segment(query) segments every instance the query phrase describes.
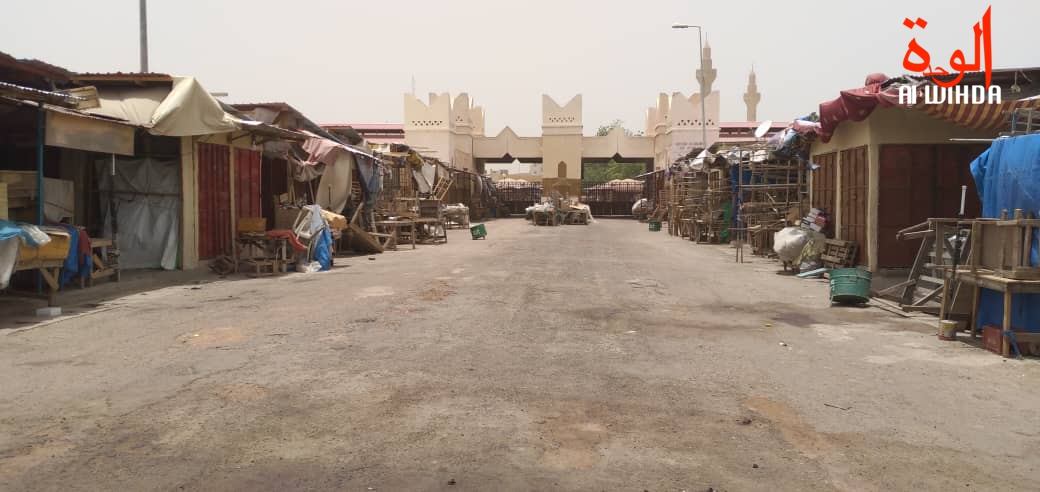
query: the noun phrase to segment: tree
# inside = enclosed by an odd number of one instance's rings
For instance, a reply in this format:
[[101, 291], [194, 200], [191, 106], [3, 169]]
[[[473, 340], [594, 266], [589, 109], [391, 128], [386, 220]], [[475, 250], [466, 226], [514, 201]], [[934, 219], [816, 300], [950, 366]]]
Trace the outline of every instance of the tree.
[[632, 131], [624, 127], [623, 121], [619, 119], [616, 119], [606, 125], [601, 125], [596, 132], [596, 136], [606, 136], [609, 132], [615, 128], [621, 128], [626, 136], [633, 136], [634, 134]]
[[[612, 159], [606, 163], [590, 163], [585, 165], [584, 174], [584, 181], [594, 183], [601, 183], [616, 179], [628, 179], [643, 173], [646, 170], [644, 164], [638, 163], [627, 163], [617, 162]], [[626, 136], [641, 136], [642, 132], [635, 134], [630, 130], [623, 126], [623, 120], [616, 119], [609, 124], [600, 126], [596, 132], [596, 136], [606, 136], [615, 128], [621, 128]]]

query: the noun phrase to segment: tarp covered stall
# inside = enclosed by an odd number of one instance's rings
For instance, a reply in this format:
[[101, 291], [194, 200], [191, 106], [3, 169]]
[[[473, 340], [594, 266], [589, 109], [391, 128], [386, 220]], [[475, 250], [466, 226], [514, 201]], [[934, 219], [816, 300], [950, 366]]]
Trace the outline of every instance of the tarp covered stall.
[[101, 107], [85, 110], [89, 113], [124, 120], [134, 125], [142, 127], [150, 127], [153, 115], [172, 90], [168, 87], [98, 87], [98, 98]]
[[341, 214], [347, 206], [350, 197], [354, 160], [353, 155], [349, 153], [341, 153], [333, 165], [327, 165], [320, 179], [316, 193], [316, 203], [326, 210]]
[[[1003, 210], [1013, 211], [1019, 209], [1036, 214], [1040, 209], [1040, 134], [996, 140], [991, 147], [970, 165], [983, 206], [983, 218], [999, 218]], [[1040, 294], [1017, 294], [1012, 297], [1011, 310], [1011, 326], [1030, 331], [1040, 331]], [[1003, 300], [1000, 292], [983, 289], [980, 294], [977, 326], [1002, 326], [1003, 312]], [[1029, 259], [1030, 266], [1040, 266], [1040, 235], [1034, 231]]]
[[189, 136], [215, 134], [231, 132], [239, 129], [239, 125], [235, 118], [226, 112], [215, 98], [192, 77], [175, 78], [173, 89], [156, 109], [151, 118], [151, 133], [156, 135], [175, 136]]
[[181, 204], [180, 163], [177, 159], [163, 160], [152, 158], [127, 159], [118, 157], [115, 162], [115, 175], [111, 175], [112, 163], [109, 159], [100, 160], [95, 163], [101, 194], [101, 203], [105, 218], [104, 235], [112, 237], [113, 211], [108, 203], [114, 203], [114, 214], [120, 249], [120, 267], [126, 269], [159, 268], [170, 270], [178, 267], [178, 251], [180, 238]]

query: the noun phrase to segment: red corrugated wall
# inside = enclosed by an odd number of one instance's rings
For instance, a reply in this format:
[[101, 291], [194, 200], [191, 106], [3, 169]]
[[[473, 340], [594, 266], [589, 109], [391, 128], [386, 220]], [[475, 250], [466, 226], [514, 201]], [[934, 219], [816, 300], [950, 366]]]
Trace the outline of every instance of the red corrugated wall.
[[218, 144], [198, 143], [199, 195], [199, 259], [210, 259], [222, 254], [230, 254], [232, 245], [230, 215], [231, 215], [229, 150], [227, 146]]
[[236, 217], [262, 217], [261, 190], [261, 153], [257, 151], [235, 148], [236, 174]]

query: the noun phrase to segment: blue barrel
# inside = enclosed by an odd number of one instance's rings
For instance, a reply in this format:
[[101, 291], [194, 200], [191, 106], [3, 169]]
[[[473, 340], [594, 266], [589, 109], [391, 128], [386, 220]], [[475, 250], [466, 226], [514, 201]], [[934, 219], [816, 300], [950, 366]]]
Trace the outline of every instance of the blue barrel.
[[872, 277], [871, 272], [857, 268], [846, 268], [842, 269], [834, 269], [829, 272], [830, 280], [830, 298], [831, 302], [847, 304], [859, 304], [868, 302]]

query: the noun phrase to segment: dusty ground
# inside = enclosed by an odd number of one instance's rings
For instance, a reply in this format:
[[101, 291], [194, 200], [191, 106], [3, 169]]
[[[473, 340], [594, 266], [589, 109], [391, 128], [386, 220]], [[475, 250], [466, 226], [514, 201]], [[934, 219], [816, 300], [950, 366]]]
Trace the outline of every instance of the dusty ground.
[[453, 231], [450, 244], [346, 260], [332, 273], [172, 287], [129, 296], [44, 326], [0, 330], [0, 488], [11, 490], [576, 490], [1035, 490], [1040, 482], [1040, 367], [1036, 361], [1008, 361], [968, 344], [937, 341], [932, 327], [876, 309], [830, 308], [824, 283], [777, 275], [772, 262], [735, 265], [731, 248], [695, 245], [647, 231], [644, 223], [604, 220], [586, 227], [535, 228], [518, 219], [490, 222], [487, 241], [469, 241], [466, 231]]

